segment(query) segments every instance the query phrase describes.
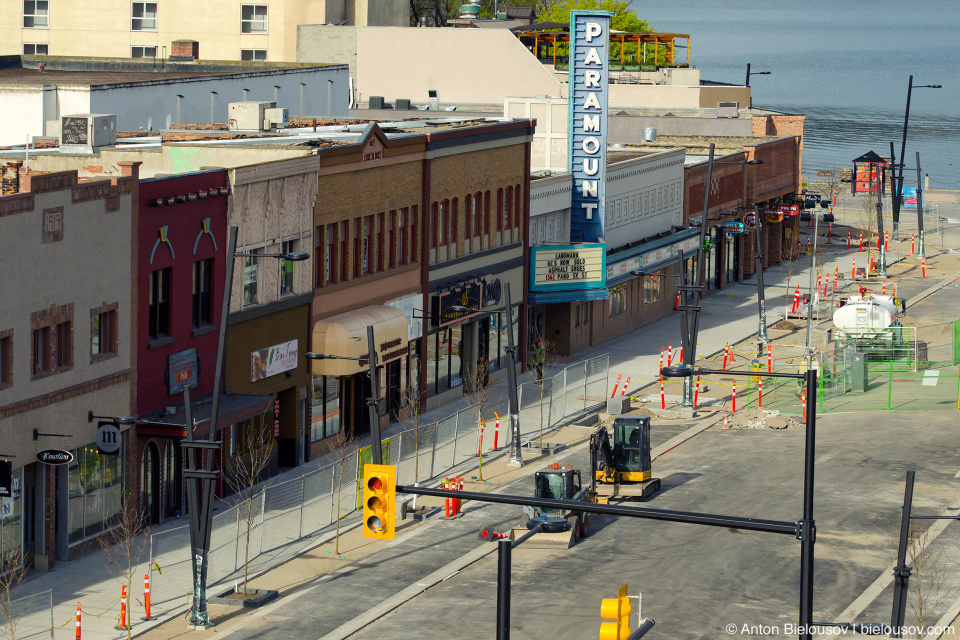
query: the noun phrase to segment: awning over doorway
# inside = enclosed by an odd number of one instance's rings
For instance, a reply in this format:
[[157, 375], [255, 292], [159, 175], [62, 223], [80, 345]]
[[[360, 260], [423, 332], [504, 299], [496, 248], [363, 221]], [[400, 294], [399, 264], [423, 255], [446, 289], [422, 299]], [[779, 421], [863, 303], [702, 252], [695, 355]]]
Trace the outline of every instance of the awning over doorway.
[[[218, 429], [240, 422], [265, 412], [272, 408], [274, 399], [270, 396], [228, 393], [221, 396], [218, 412]], [[142, 419], [138, 423], [138, 435], [147, 436], [186, 437], [185, 415], [184, 406], [180, 403], [173, 414], [162, 414]], [[192, 400], [195, 435], [208, 434], [212, 408], [212, 394]]]
[[388, 306], [369, 306], [317, 321], [313, 329], [311, 352], [350, 358], [361, 358], [363, 361], [340, 359], [311, 360], [312, 373], [316, 375], [338, 376], [355, 374], [368, 370], [368, 353], [367, 326], [373, 326], [378, 360], [380, 364], [406, 355], [409, 349], [407, 319], [401, 310]]

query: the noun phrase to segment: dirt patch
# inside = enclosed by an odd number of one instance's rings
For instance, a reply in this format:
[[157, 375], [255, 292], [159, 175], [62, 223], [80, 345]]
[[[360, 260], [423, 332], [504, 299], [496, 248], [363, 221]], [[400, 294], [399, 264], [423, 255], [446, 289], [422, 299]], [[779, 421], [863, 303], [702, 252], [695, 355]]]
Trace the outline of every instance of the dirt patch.
[[797, 325], [793, 324], [793, 323], [786, 320], [781, 320], [770, 327], [778, 330], [788, 330], [792, 331], [798, 329]]
[[727, 420], [728, 427], [732, 429], [765, 429], [780, 430], [792, 427], [803, 427], [802, 421], [793, 416], [783, 415], [779, 411], [755, 408], [741, 411], [733, 414]]

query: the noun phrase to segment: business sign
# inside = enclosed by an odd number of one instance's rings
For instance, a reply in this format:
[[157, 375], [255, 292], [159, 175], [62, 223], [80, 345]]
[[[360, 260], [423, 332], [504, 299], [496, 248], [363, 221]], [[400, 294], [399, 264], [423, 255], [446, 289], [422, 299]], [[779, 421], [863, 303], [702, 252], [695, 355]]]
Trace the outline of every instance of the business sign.
[[782, 222], [784, 217], [783, 214], [777, 211], [768, 211], [765, 216], [767, 222], [772, 223], [777, 223]]
[[255, 382], [289, 370], [296, 369], [298, 362], [298, 340], [294, 339], [289, 341], [255, 351], [250, 353], [251, 363], [251, 382]]
[[783, 217], [787, 217], [791, 216], [798, 215], [799, 211], [799, 205], [781, 205], [777, 208], [777, 212]]
[[434, 326], [441, 327], [479, 315], [481, 307], [484, 289], [484, 282], [480, 280], [439, 292], [431, 299], [431, 321]]
[[530, 291], [544, 291], [594, 289], [605, 287], [606, 258], [606, 246], [602, 243], [531, 247], [531, 267], [529, 287]]
[[604, 235], [604, 216], [608, 101], [610, 12], [602, 11], [572, 11], [570, 25], [571, 42], [569, 84], [568, 167], [573, 179], [571, 206], [570, 239], [575, 242], [598, 242]]
[[199, 361], [196, 348], [191, 348], [186, 350], [172, 354], [168, 358], [168, 392], [170, 396], [182, 393], [185, 386], [195, 389], [198, 385]]
[[820, 177], [834, 177], [834, 172], [829, 170], [822, 170], [817, 172], [817, 176]]
[[757, 214], [753, 212], [749, 212], [744, 215], [744, 223], [747, 228], [752, 229], [756, 228], [757, 220]]
[[8, 460], [0, 460], [0, 498], [9, 498], [13, 497], [12, 470], [12, 462]]
[[49, 449], [40, 451], [36, 454], [37, 460], [45, 464], [54, 465], [63, 465], [73, 461], [74, 457], [71, 452], [62, 450]]
[[675, 261], [682, 254], [696, 249], [699, 242], [699, 234], [696, 234], [670, 245], [657, 248], [642, 254], [613, 264], [606, 269], [608, 280], [641, 269], [655, 268], [665, 262]]
[[121, 442], [121, 433], [118, 425], [112, 422], [108, 422], [100, 421], [98, 425], [96, 439], [96, 443], [98, 448], [98, 452], [103, 455], [115, 455], [119, 453]]
[[742, 234], [745, 230], [745, 224], [741, 222], [737, 221], [727, 221], [721, 224], [721, 226], [724, 231], [729, 234]]
[[902, 207], [916, 209], [918, 205], [918, 201], [917, 188], [904, 186], [902, 189]]

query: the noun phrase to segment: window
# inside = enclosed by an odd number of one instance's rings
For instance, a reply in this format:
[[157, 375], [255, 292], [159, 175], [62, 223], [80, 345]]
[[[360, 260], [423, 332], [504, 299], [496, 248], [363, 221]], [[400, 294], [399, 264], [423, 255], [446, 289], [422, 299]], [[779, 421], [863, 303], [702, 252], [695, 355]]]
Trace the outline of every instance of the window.
[[520, 229], [522, 215], [521, 202], [521, 188], [518, 183], [514, 188], [514, 212], [513, 216], [514, 226], [516, 229]]
[[345, 281], [348, 277], [348, 254], [349, 230], [349, 223], [344, 220], [341, 224], [339, 243], [340, 241], [340, 268], [338, 277], [338, 281]]
[[508, 230], [512, 228], [511, 221], [513, 194], [513, 187], [507, 187], [505, 197], [503, 220], [503, 226], [504, 230]]
[[643, 299], [644, 305], [658, 301], [661, 297], [662, 283], [663, 277], [659, 277], [662, 272], [658, 271], [654, 276], [645, 276], [643, 284]]
[[194, 329], [211, 325], [211, 310], [212, 306], [211, 287], [213, 264], [213, 258], [193, 262], [192, 316]]
[[376, 228], [377, 250], [375, 258], [376, 258], [376, 271], [384, 271], [385, 252], [385, 244], [384, 213], [379, 213], [376, 217]]
[[418, 209], [416, 205], [411, 208], [411, 234], [410, 249], [411, 261], [419, 261], [419, 255], [418, 250], [420, 247], [420, 240], [417, 232], [418, 228]]
[[12, 385], [13, 361], [13, 329], [0, 332], [0, 389], [7, 387]]
[[241, 49], [241, 61], [267, 61], [267, 50], [263, 49]]
[[467, 195], [465, 199], [465, 205], [466, 209], [465, 214], [465, 239], [470, 240], [473, 236], [473, 228], [474, 224], [473, 217], [473, 195]]
[[459, 203], [458, 198], [453, 198], [449, 226], [449, 241], [454, 244], [456, 244], [458, 240], [458, 225]]
[[55, 325], [55, 347], [56, 347], [54, 364], [57, 369], [73, 365], [72, 332], [72, 321], [68, 321]]
[[96, 444], [91, 444], [73, 451], [74, 459], [68, 466], [68, 543], [73, 544], [97, 535], [119, 524], [123, 503], [122, 471], [124, 454], [105, 456], [98, 455]]
[[131, 58], [157, 58], [157, 46], [131, 46]]
[[[290, 260], [281, 259], [280, 296], [294, 293], [295, 266], [295, 262]], [[281, 243], [281, 253], [291, 253], [297, 250], [297, 240], [288, 240]]]
[[117, 327], [117, 303], [104, 307], [91, 309], [91, 362], [96, 362], [117, 355], [118, 350]]
[[483, 216], [483, 234], [490, 234], [490, 191], [484, 191]]
[[133, 2], [131, 14], [131, 31], [157, 31], [157, 2]]
[[[258, 263], [258, 259], [257, 255], [244, 258], [243, 287], [243, 305], [248, 305], [257, 304], [257, 299]], [[254, 254], [258, 254], [262, 253], [262, 249], [253, 249], [248, 252]]]
[[32, 346], [32, 369], [35, 374], [39, 374], [48, 371], [51, 367], [50, 363], [51, 359], [50, 345], [51, 341], [50, 336], [50, 327], [43, 327], [33, 331]]
[[149, 340], [155, 340], [169, 335], [170, 329], [170, 310], [169, 291], [172, 267], [163, 268], [150, 273], [148, 301], [149, 299]]
[[397, 250], [398, 264], [406, 264], [407, 260], [407, 248], [406, 244], [407, 238], [407, 209], [405, 208], [398, 211], [397, 227], [399, 235]]
[[397, 211], [390, 211], [387, 224], [388, 224], [387, 235], [388, 233], [388, 266], [391, 268], [397, 266], [397, 254], [396, 250], [397, 236]]
[[23, 5], [23, 28], [49, 28], [48, 0], [24, 0]]
[[245, 4], [241, 6], [241, 33], [267, 33], [267, 25], [268, 5], [255, 5]]
[[362, 276], [361, 265], [362, 265], [361, 232], [360, 219], [358, 218], [353, 220], [353, 255], [354, 259], [353, 272], [353, 277], [356, 278]]
[[339, 376], [325, 376], [313, 375], [312, 414], [310, 433], [310, 442], [316, 442], [324, 438], [336, 435], [340, 430], [340, 405]]
[[478, 191], [474, 196], [473, 208], [474, 214], [473, 237], [479, 237], [483, 234], [482, 219], [482, 196]]
[[35, 44], [31, 43], [23, 43], [23, 55], [48, 55], [48, 45], [39, 43]]
[[336, 262], [336, 224], [328, 224], [324, 229], [323, 239], [325, 243], [323, 267], [323, 278], [322, 282], [326, 284], [332, 284], [334, 281], [334, 273]]
[[362, 254], [362, 275], [370, 274], [371, 258], [370, 252], [371, 250], [372, 221], [373, 216], [366, 216], [363, 221]]

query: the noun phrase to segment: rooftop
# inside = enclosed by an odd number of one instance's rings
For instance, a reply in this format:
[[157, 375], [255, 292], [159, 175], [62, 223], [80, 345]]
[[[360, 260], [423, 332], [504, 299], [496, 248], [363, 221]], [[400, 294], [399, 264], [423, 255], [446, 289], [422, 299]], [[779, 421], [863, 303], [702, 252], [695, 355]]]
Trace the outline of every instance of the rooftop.
[[330, 66], [326, 64], [214, 61], [183, 61], [173, 62], [159, 59], [101, 58], [9, 55], [0, 57], [0, 87], [36, 87], [50, 84], [85, 87], [135, 83], [172, 81], [186, 78], [259, 74], [271, 72]]

